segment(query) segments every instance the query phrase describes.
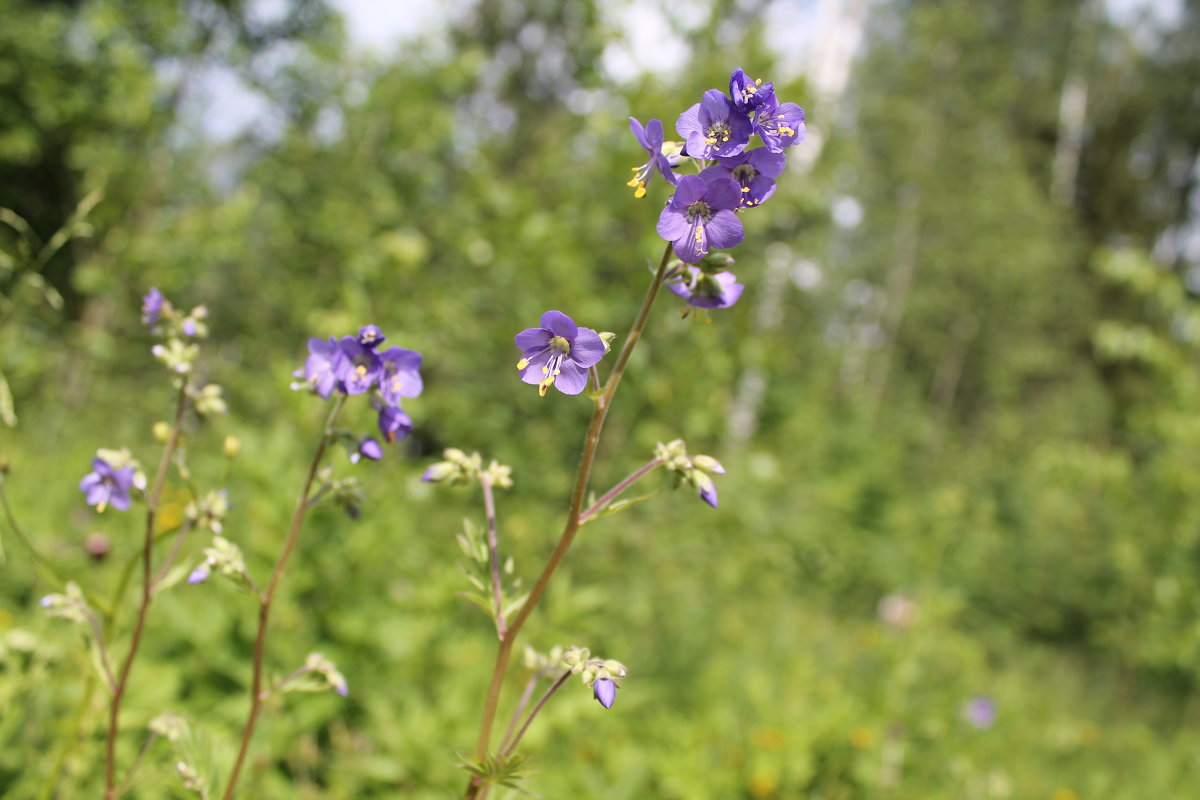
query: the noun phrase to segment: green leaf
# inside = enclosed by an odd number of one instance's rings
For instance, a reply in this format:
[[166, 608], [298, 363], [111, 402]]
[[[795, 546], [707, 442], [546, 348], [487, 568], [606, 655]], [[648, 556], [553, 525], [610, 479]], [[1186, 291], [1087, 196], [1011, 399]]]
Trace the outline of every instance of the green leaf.
[[632, 498], [617, 500], [607, 506], [591, 518], [589, 522], [624, 510], [632, 506], [646, 501], [656, 496], [659, 492], [655, 491], [647, 494]]

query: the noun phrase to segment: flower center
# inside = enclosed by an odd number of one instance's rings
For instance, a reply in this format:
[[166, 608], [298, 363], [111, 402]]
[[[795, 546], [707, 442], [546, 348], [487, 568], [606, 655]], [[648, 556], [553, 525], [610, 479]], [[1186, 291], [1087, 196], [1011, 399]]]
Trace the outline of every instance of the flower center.
[[694, 223], [696, 222], [707, 223], [709, 219], [713, 216], [713, 211], [706, 201], [700, 200], [693, 203], [687, 207], [686, 215], [689, 220]]
[[725, 143], [729, 141], [731, 137], [731, 131], [729, 125], [723, 121], [719, 121], [711, 124], [706, 131], [706, 143], [711, 146], [720, 143]]
[[744, 163], [737, 166], [732, 169], [732, 177], [745, 187], [748, 184], [757, 176], [758, 172], [755, 168], [748, 163]]
[[548, 343], [550, 347], [559, 351], [565, 355], [569, 353], [570, 349], [570, 344], [568, 340], [561, 336], [553, 336]]

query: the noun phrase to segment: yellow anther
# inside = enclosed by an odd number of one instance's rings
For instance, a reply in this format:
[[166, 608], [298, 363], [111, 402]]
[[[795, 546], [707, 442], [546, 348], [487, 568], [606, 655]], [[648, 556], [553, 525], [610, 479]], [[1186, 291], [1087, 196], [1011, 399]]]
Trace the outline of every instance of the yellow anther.
[[796, 131], [792, 128], [787, 126], [780, 126], [778, 130], [782, 135], [790, 136], [795, 135]]
[[517, 369], [522, 370], [528, 366], [530, 362], [528, 358], [522, 357], [517, 363]]
[[641, 198], [646, 195], [647, 191], [644, 184], [639, 184], [634, 193], [635, 198]]
[[741, 188], [741, 192], [746, 193], [750, 192], [750, 187], [746, 186]]
[[544, 365], [541, 369], [544, 375], [549, 373], [549, 367]]

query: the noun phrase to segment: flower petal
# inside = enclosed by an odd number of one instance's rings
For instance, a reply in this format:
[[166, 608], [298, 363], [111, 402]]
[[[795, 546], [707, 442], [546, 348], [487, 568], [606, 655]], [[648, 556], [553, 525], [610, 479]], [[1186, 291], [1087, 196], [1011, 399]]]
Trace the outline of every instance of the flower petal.
[[691, 228], [684, 213], [668, 205], [663, 209], [656, 227], [657, 231], [662, 238], [668, 241], [676, 241], [690, 232]]
[[587, 385], [588, 373], [587, 369], [569, 360], [564, 360], [559, 367], [559, 374], [555, 376], [553, 386], [565, 394], [574, 395], [580, 394]]
[[714, 210], [731, 210], [738, 207], [742, 193], [740, 185], [731, 178], [719, 176], [715, 171], [701, 176], [708, 184], [705, 200]]
[[598, 333], [592, 329], [580, 327], [577, 335], [570, 348], [569, 360], [583, 367], [590, 367], [599, 362], [605, 354], [604, 344]]
[[551, 336], [545, 328], [532, 328], [521, 331], [514, 338], [514, 342], [517, 347], [523, 350], [538, 349], [545, 347], [548, 343]]
[[560, 336], [570, 341], [574, 339], [577, 334], [578, 327], [572, 319], [561, 311], [553, 310], [544, 313], [541, 318], [542, 326], [550, 331], [553, 335]]
[[744, 238], [744, 230], [740, 221], [734, 212], [727, 210], [721, 210], [716, 213], [705, 227], [708, 241], [707, 246], [712, 249], [725, 249], [733, 247], [741, 243]]

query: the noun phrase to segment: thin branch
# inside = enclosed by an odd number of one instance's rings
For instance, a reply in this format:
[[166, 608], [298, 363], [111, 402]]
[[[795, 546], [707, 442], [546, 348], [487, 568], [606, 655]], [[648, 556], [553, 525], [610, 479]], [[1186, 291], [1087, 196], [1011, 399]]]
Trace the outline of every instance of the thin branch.
[[145, 500], [147, 507], [143, 550], [142, 554], [143, 580], [142, 598], [134, 628], [129, 650], [115, 687], [111, 705], [106, 743], [105, 772], [105, 800], [111, 800], [118, 796], [115, 781], [115, 751], [121, 705], [124, 697], [133, 663], [140, 645], [149, 607], [153, 596], [153, 577], [152, 554], [154, 538], [154, 528], [158, 502], [164, 487], [172, 453], [178, 442], [187, 405], [188, 394], [186, 377], [181, 377], [174, 420], [162, 454], [153, 485]]
[[322, 434], [297, 502], [283, 548], [276, 563], [266, 590], [260, 597], [259, 621], [254, 648], [251, 703], [235, 762], [222, 797], [226, 800], [232, 799], [246, 758], [251, 740], [264, 703], [263, 680], [266, 638], [272, 602], [291, 554], [295, 546], [301, 526], [309, 509], [309, 497], [312, 486], [331, 438], [331, 431], [346, 401], [346, 395], [339, 395], [322, 429]]
[[565, 682], [573, 673], [567, 669], [547, 690], [542, 696], [529, 714], [524, 723], [508, 747], [502, 750], [503, 755], [510, 756], [514, 753], [517, 746], [534, 719], [550, 698]]
[[506, 747], [513, 734], [517, 724], [531, 697], [541, 676], [540, 673], [535, 673], [527, 682], [525, 687], [511, 718], [500, 745], [501, 751]]
[[649, 472], [663, 464], [663, 459], [655, 458], [632, 473], [599, 498], [596, 502], [581, 514], [579, 521], [580, 525], [585, 523], [596, 514], [604, 509], [615, 498]]
[[504, 618], [502, 592], [499, 562], [495, 505], [492, 485], [486, 474], [480, 472], [478, 476], [483, 495], [487, 522], [487, 537], [489, 550], [494, 609], [494, 615], [498, 638], [502, 641], [506, 635], [506, 627]]

